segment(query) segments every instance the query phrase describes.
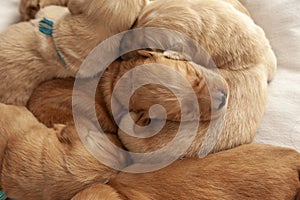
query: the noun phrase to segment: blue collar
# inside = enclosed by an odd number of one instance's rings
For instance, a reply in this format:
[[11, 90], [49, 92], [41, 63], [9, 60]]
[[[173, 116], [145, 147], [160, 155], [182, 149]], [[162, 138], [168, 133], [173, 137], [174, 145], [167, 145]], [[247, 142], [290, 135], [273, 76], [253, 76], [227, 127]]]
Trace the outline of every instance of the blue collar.
[[[49, 20], [50, 19], [43, 18], [39, 23], [39, 31], [44, 34], [49, 36], [53, 37], [53, 33], [54, 25], [53, 21]], [[56, 51], [58, 57], [64, 66], [67, 66], [67, 64], [62, 54], [62, 53], [57, 46], [54, 40], [53, 39], [54, 43], [54, 44]]]
[[0, 191], [0, 200], [6, 200], [7, 198], [5, 194], [1, 189]]

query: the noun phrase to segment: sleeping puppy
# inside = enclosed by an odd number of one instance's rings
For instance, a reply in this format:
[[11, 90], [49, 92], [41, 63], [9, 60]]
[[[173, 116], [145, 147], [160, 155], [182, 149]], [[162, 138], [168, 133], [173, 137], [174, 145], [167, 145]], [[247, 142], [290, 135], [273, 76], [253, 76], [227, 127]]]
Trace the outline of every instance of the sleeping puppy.
[[[146, 31], [130, 32], [123, 37], [120, 48], [121, 52], [125, 53], [124, 49], [129, 49], [142, 46], [157, 46], [164, 50], [166, 55], [172, 58], [191, 60], [205, 67], [210, 67], [213, 60], [221, 76], [227, 81], [229, 88], [229, 100], [224, 120], [215, 121], [213, 120], [200, 123], [198, 133], [186, 155], [190, 156], [205, 155], [212, 152], [216, 152], [252, 142], [254, 138], [265, 109], [268, 83], [273, 79], [276, 69], [276, 59], [268, 41], [262, 29], [255, 24], [243, 7], [238, 1], [206, 0], [168, 0], [164, 1], [155, 1], [146, 6], [139, 16], [134, 28], [146, 28], [153, 27], [165, 29], [161, 31]], [[180, 124], [176, 121], [169, 120], [157, 135], [147, 138], [141, 138], [133, 137], [125, 132], [120, 129], [119, 136], [123, 143], [130, 151], [143, 153], [157, 150], [163, 147], [173, 139], [178, 131]], [[122, 126], [132, 126], [125, 129], [136, 131], [140, 125], [147, 125], [149, 120], [144, 120], [150, 114], [146, 113], [133, 113], [121, 120]], [[184, 34], [192, 39], [206, 51], [209, 57], [201, 57], [201, 52], [196, 48], [197, 44], [185, 43], [187, 39], [171, 34], [168, 30], [175, 30]], [[133, 116], [138, 125], [128, 125], [128, 118]], [[125, 59], [135, 56], [135, 52], [124, 55]], [[208, 134], [209, 127], [214, 121], [212, 134]], [[159, 124], [160, 120], [151, 117], [151, 122]], [[182, 122], [187, 126], [195, 126], [191, 122]], [[179, 108], [174, 106], [174, 112], [181, 112]], [[183, 143], [189, 136], [181, 140]], [[141, 115], [145, 116], [141, 121]]]
[[[60, 61], [56, 53], [55, 47], [51, 37], [49, 37], [40, 32], [39, 33], [38, 21], [33, 21], [29, 22], [25, 22], [13, 25], [0, 34], [0, 43], [1, 47], [0, 52], [0, 74], [1, 80], [0, 85], [1, 91], [0, 98], [0, 102], [8, 104], [25, 105], [33, 90], [40, 82], [57, 77], [62, 77], [75, 76], [74, 72], [65, 68]], [[59, 7], [51, 9], [51, 12], [45, 12], [48, 18], [55, 22], [64, 12], [68, 12], [66, 8]]]
[[[117, 0], [89, 0], [85, 1], [77, 0], [69, 0], [68, 5], [69, 12], [66, 8], [60, 7], [47, 7], [42, 12], [47, 14], [47, 19], [38, 19], [28, 22], [19, 23], [10, 27], [0, 35], [0, 77], [1, 81], [0, 88], [1, 92], [0, 97], [0, 102], [8, 104], [25, 105], [34, 88], [42, 82], [57, 77], [64, 77], [75, 76], [82, 62], [94, 47], [107, 38], [130, 28], [136, 19], [141, 10], [146, 4], [146, 0], [125, 0], [121, 1]], [[84, 73], [79, 75], [86, 77], [96, 75], [94, 74]]]
[[[139, 16], [133, 28], [145, 28], [149, 27], [162, 28], [179, 32], [187, 36], [205, 50], [218, 68], [230, 70], [241, 70], [249, 68], [256, 65], [261, 65], [266, 70], [268, 81], [271, 81], [276, 70], [276, 59], [263, 30], [253, 22], [245, 8], [236, 0], [197, 0], [193, 1], [185, 0], [168, 0], [166, 1], [153, 1], [146, 7]], [[195, 62], [196, 62], [199, 55], [192, 46], [196, 44], [184, 44], [185, 38], [179, 38], [167, 32], [143, 31], [145, 32], [130, 32], [124, 36], [120, 48], [122, 53], [124, 49], [130, 49], [130, 47], [146, 45], [150, 47], [154, 45], [161, 46], [163, 50], [172, 50], [172, 45], [178, 51], [178, 45], [182, 44], [182, 48], [188, 48], [179, 53], [184, 53]]]
[[[233, 70], [242, 70], [259, 64], [264, 65], [268, 75], [268, 81], [271, 81], [276, 70], [276, 59], [263, 30], [253, 22], [245, 8], [236, 0], [210, 0], [212, 1], [198, 0], [193, 1], [185, 0], [169, 0], [165, 1], [155, 1], [150, 3], [142, 12], [139, 16], [133, 28], [143, 28], [152, 27], [163, 28], [177, 31], [184, 34], [195, 41], [207, 52], [218, 68]], [[169, 47], [180, 43], [182, 38], [177, 38], [177, 40], [173, 41], [172, 35], [162, 32], [158, 32], [159, 35], [155, 35], [155, 32], [147, 32], [137, 35], [129, 33], [124, 36], [120, 49], [126, 49], [130, 46], [140, 45], [145, 43], [151, 45], [159, 43], [162, 47], [167, 46]], [[190, 58], [195, 59], [198, 54], [192, 55], [194, 49], [188, 49], [183, 53], [188, 53]], [[186, 47], [184, 43], [181, 46]], [[168, 50], [166, 47], [164, 50]]]
[[[21, 200], [35, 200], [39, 199], [50, 200], [68, 200], [85, 188], [96, 183], [105, 183], [110, 177], [116, 173], [116, 170], [110, 168], [101, 163], [88, 152], [77, 134], [76, 128], [72, 125], [58, 125], [53, 129], [49, 129], [39, 122], [36, 119], [25, 107], [12, 106], [0, 104], [1, 115], [0, 118], [0, 183], [0, 187], [10, 198]], [[101, 146], [102, 151], [98, 154], [105, 162], [115, 166], [125, 167], [128, 161], [126, 155], [116, 151], [116, 148], [102, 141], [97, 144]], [[83, 125], [80, 129], [82, 133], [86, 134], [84, 143], [89, 145], [89, 140], [93, 140], [94, 134], [100, 134], [94, 130], [87, 129]], [[106, 134], [114, 144], [119, 145], [119, 141], [115, 136]]]
[[[121, 172], [111, 179], [107, 185], [100, 184], [96, 184], [77, 194], [72, 200], [102, 200], [106, 199], [117, 200], [123, 200], [127, 199], [134, 200], [175, 200], [179, 199], [184, 200], [192, 199], [211, 200], [255, 199], [292, 200], [299, 199], [299, 195], [300, 183], [299, 179], [300, 171], [300, 154], [294, 150], [266, 145], [244, 145], [240, 147], [210, 155], [203, 159], [195, 158], [188, 158], [177, 161], [165, 168], [154, 172], [142, 174], [132, 174]], [[129, 168], [138, 168], [144, 166], [129, 166]]]
[[[227, 103], [228, 86], [226, 82], [221, 76], [210, 70], [204, 68], [191, 62], [171, 59], [165, 57], [163, 53], [142, 50], [138, 52], [138, 57], [127, 60], [117, 60], [110, 65], [108, 69], [104, 72], [98, 84], [99, 77], [87, 79], [76, 79], [79, 86], [73, 91], [74, 79], [58, 79], [49, 81], [42, 84], [34, 91], [27, 105], [28, 109], [43, 123], [50, 127], [56, 123], [61, 123], [65, 124], [73, 121], [73, 109], [80, 113], [84, 113], [86, 117], [94, 123], [100, 123], [100, 125], [105, 132], [117, 133], [118, 127], [114, 120], [114, 116], [117, 121], [122, 117], [124, 111], [130, 111], [138, 113], [146, 113], [150, 109], [152, 105], [159, 104], [165, 106], [167, 117], [159, 112], [152, 115], [158, 118], [180, 122], [181, 118], [181, 113], [176, 111], [180, 108], [180, 102], [182, 102], [182, 113], [187, 116], [186, 120], [192, 121], [195, 120], [206, 121], [212, 118], [217, 118], [225, 112]], [[189, 103], [193, 96], [190, 92], [194, 93], [196, 98], [195, 107], [199, 107], [201, 114], [198, 119], [191, 115]], [[143, 85], [136, 90], [134, 87], [140, 80], [150, 79], [153, 83]], [[167, 82], [176, 92], [178, 97], [174, 95], [170, 89], [161, 85], [156, 85], [159, 83]], [[90, 88], [92, 84], [98, 85], [95, 95]], [[80, 101], [76, 102], [74, 108], [72, 105], [73, 95], [77, 97]], [[97, 119], [92, 119], [94, 107], [96, 111]], [[191, 91], [182, 84], [185, 80]], [[133, 71], [137, 74], [129, 74]], [[113, 108], [115, 111], [113, 117]], [[122, 79], [123, 83], [119, 83]], [[145, 68], [139, 68], [145, 66]]]

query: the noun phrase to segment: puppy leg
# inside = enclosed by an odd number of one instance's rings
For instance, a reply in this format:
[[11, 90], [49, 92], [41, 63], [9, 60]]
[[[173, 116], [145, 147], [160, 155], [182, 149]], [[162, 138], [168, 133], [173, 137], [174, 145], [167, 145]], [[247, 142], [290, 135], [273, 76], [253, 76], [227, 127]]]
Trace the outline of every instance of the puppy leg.
[[96, 184], [80, 192], [71, 199], [72, 200], [112, 200], [121, 200], [124, 198], [121, 198], [119, 194], [111, 187], [107, 185], [101, 184]]
[[55, 124], [62, 123], [60, 124], [65, 124], [73, 122], [72, 103], [72, 96], [74, 79], [58, 79], [51, 81], [46, 82], [42, 84], [34, 91], [29, 100], [27, 106], [30, 111], [44, 124], [49, 127], [51, 127]]
[[[96, 101], [92, 94], [89, 93], [89, 80], [82, 80], [83, 84], [79, 86], [81, 87], [73, 91], [74, 80], [72, 77], [67, 79], [57, 79], [45, 82], [35, 89], [28, 102], [27, 106], [30, 111], [44, 124], [49, 127], [51, 127], [55, 124], [67, 124], [73, 122], [73, 113], [84, 117], [96, 124], [100, 123], [101, 128], [106, 132], [116, 132], [116, 126], [109, 116], [102, 102], [102, 96], [98, 97], [96, 94]], [[97, 118], [94, 119], [94, 110], [96, 113]]]

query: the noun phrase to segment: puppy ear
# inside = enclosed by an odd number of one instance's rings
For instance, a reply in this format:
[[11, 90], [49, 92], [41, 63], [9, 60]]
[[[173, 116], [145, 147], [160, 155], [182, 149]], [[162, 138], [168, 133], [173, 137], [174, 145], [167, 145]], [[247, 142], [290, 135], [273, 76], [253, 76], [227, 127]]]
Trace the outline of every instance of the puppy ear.
[[70, 126], [60, 125], [55, 125], [54, 128], [55, 129], [58, 140], [63, 144], [72, 145], [72, 136], [73, 136], [75, 131], [76, 131], [74, 127]]
[[139, 50], [137, 51], [138, 55], [140, 55], [147, 58], [154, 57], [155, 53], [151, 51], [145, 50]]
[[69, 1], [67, 6], [69, 10], [72, 15], [78, 15], [83, 13], [83, 7], [85, 6], [83, 6], [85, 2], [83, 1], [85, 0], [71, 0]]

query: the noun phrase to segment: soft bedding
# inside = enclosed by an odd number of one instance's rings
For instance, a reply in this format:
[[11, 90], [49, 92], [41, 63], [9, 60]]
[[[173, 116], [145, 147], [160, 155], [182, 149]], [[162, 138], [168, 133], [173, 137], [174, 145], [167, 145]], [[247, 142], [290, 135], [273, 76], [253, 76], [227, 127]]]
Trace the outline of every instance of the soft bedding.
[[266, 34], [270, 41], [278, 59], [278, 71], [274, 81], [270, 84], [269, 89], [268, 102], [265, 115], [260, 126], [256, 139], [256, 143], [265, 143], [295, 148], [300, 152], [300, 12], [300, 0], [242, 0], [241, 1], [250, 12], [257, 24], [261, 26], [265, 30]]
[[[255, 21], [264, 29], [274, 49], [278, 59], [278, 71], [274, 80], [269, 87], [269, 97], [265, 115], [260, 126], [255, 142], [258, 143], [264, 143], [282, 146], [291, 147], [300, 151], [300, 63], [300, 4], [299, 0], [240, 0], [250, 12]], [[18, 0], [0, 0], [0, 31], [6, 29], [9, 25], [18, 21]]]
[[19, 20], [18, 13], [18, 4], [19, 0], [0, 0], [0, 31], [2, 31], [11, 24], [16, 22]]

